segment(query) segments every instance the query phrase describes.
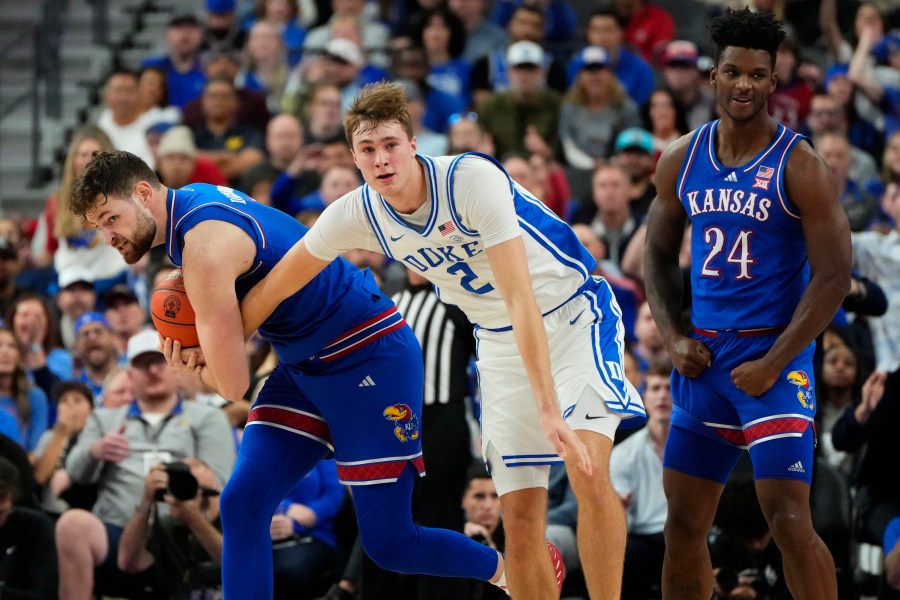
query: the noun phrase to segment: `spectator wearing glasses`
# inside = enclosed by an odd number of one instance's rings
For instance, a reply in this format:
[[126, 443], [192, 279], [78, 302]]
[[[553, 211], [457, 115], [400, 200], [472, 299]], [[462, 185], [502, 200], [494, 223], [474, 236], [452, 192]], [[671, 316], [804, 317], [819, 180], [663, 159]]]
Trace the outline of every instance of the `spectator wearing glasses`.
[[57, 523], [56, 534], [60, 574], [60, 599], [67, 600], [90, 598], [96, 577], [99, 593], [124, 597], [155, 582], [148, 571], [136, 576], [121, 569], [117, 561], [119, 544], [124, 527], [137, 510], [146, 511], [147, 506], [138, 506], [144, 496], [145, 478], [153, 466], [192, 457], [200, 459], [211, 468], [219, 485], [227, 480], [233, 467], [235, 455], [229, 422], [221, 410], [200, 404], [184, 402], [178, 397], [176, 371], [167, 365], [154, 330], [144, 330], [129, 340], [127, 352], [136, 400], [128, 406], [95, 409], [66, 461], [66, 469], [73, 481], [84, 483], [96, 482], [99, 486], [98, 499], [91, 512], [74, 509], [63, 514]]

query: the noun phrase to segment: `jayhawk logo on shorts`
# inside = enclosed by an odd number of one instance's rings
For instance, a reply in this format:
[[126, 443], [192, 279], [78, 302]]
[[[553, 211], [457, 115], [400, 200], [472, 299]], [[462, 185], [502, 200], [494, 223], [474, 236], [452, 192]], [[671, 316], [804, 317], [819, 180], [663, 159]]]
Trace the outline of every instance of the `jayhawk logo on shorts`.
[[809, 410], [814, 410], [814, 404], [813, 391], [810, 384], [810, 380], [807, 374], [803, 371], [797, 371], [791, 371], [787, 376], [787, 380], [791, 383], [798, 386], [797, 398], [803, 407]]
[[418, 420], [409, 406], [405, 404], [396, 404], [386, 408], [383, 412], [386, 419], [395, 423], [394, 433], [401, 442], [418, 439], [419, 435], [419, 429]]

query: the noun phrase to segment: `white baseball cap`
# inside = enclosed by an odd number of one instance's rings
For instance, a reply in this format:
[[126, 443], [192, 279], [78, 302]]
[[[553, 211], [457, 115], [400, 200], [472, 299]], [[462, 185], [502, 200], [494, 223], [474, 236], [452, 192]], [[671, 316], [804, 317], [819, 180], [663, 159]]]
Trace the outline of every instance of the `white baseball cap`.
[[506, 59], [509, 66], [518, 66], [528, 64], [534, 65], [542, 67], [544, 62], [544, 53], [541, 47], [537, 44], [531, 41], [523, 40], [510, 45], [506, 53]]

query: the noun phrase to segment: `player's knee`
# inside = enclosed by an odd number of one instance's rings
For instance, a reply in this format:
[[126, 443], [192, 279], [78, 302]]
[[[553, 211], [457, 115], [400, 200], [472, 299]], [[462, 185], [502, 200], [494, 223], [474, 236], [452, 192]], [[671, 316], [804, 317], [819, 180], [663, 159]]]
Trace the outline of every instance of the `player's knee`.
[[664, 527], [664, 535], [667, 546], [676, 546], [682, 544], [696, 543], [700, 541], [705, 544], [709, 529], [706, 523], [701, 522], [697, 517], [689, 512], [672, 511], [670, 507]]
[[[232, 480], [225, 486], [220, 498], [220, 511], [223, 528], [228, 528], [238, 522], [245, 524], [255, 518], [268, 527], [277, 505], [268, 510], [265, 506], [269, 504], [257, 486], [242, 484], [237, 481]], [[251, 506], [255, 510], [246, 510]]]
[[366, 534], [361, 532], [361, 543], [367, 555], [382, 569], [403, 573], [409, 571], [411, 560], [409, 553], [414, 551], [414, 546], [402, 533], [398, 532], [375, 534]]
[[806, 547], [814, 543], [816, 539], [816, 535], [813, 529], [809, 513], [791, 503], [777, 506], [771, 510], [766, 515], [770, 531], [776, 543], [783, 553], [805, 551]]
[[519, 511], [509, 514], [504, 514], [503, 521], [507, 542], [515, 544], [519, 541], [526, 543], [536, 541], [540, 541], [544, 539], [546, 530], [546, 520], [545, 515], [540, 512], [530, 511]]

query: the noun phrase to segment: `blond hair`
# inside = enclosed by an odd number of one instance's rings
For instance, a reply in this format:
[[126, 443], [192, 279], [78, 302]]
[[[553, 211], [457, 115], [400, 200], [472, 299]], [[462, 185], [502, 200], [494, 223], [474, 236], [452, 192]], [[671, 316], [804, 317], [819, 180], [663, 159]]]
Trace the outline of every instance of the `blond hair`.
[[377, 83], [366, 85], [357, 95], [344, 117], [343, 122], [348, 144], [353, 149], [353, 137], [356, 132], [372, 131], [382, 123], [396, 122], [403, 128], [410, 140], [414, 135], [411, 120], [407, 106], [407, 100], [403, 87], [395, 83], [382, 81]]
[[58, 239], [67, 239], [76, 236], [83, 231], [83, 221], [81, 216], [71, 211], [71, 196], [76, 177], [73, 164], [75, 155], [79, 147], [84, 141], [93, 140], [99, 143], [102, 151], [113, 151], [114, 147], [108, 136], [102, 129], [95, 125], [89, 124], [77, 130], [73, 135], [63, 168], [61, 182], [57, 194], [57, 209], [55, 218], [53, 235]]

